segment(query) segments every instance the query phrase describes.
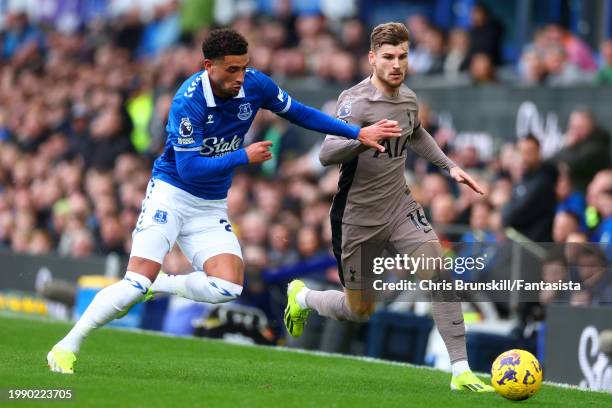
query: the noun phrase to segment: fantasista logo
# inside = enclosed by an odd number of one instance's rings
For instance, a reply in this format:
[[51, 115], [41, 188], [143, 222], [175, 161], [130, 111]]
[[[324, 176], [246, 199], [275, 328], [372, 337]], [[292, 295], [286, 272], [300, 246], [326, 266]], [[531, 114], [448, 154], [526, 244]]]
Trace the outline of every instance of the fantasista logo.
[[213, 137], [205, 138], [202, 143], [202, 147], [200, 153], [202, 156], [213, 157], [223, 156], [224, 155], [237, 150], [240, 148], [241, 140], [239, 136], [235, 134], [231, 140], [227, 140], [223, 137], [219, 138], [217, 137]]

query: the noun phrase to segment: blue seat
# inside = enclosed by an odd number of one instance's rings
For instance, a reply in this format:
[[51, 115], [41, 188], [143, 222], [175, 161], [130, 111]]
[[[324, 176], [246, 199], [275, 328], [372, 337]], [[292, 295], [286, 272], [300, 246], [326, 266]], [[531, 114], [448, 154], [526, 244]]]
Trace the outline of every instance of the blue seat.
[[411, 313], [401, 313], [381, 311], [373, 314], [369, 322], [367, 340], [367, 355], [371, 357], [412, 363], [421, 365], [424, 363], [428, 339], [434, 321], [428, 317], [418, 316]]
[[508, 336], [493, 334], [468, 332], [466, 336], [467, 349], [468, 353], [468, 360], [472, 369], [481, 372], [490, 372], [492, 364], [499, 354], [511, 349], [524, 349], [536, 355], [537, 351], [536, 338], [528, 339], [524, 339], [514, 332]]

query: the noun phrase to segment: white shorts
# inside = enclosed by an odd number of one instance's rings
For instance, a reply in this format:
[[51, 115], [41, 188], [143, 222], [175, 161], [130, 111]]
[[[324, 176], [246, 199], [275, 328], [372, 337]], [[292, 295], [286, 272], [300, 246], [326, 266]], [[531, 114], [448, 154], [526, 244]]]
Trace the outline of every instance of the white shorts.
[[166, 253], [160, 253], [159, 246], [149, 241], [152, 236], [149, 231], [156, 231], [166, 238], [169, 251], [177, 243], [184, 254], [196, 270], [202, 270], [205, 261], [214, 256], [225, 253], [234, 254], [242, 259], [242, 252], [237, 238], [233, 232], [227, 214], [227, 200], [207, 200], [196, 197], [187, 192], [158, 179], [153, 179], [148, 183], [147, 191], [136, 227], [132, 234], [133, 240], [131, 256], [136, 256], [152, 260], [161, 264]]

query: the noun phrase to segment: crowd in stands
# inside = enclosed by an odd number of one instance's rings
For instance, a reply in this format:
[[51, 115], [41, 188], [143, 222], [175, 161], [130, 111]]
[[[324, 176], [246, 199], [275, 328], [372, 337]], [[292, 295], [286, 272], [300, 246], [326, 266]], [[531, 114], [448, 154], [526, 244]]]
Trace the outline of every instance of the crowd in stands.
[[[0, 248], [28, 254], [56, 254], [77, 258], [115, 253], [125, 257], [130, 251], [132, 232], [140, 210], [153, 161], [165, 144], [165, 123], [175, 89], [184, 79], [201, 68], [200, 43], [208, 28], [182, 33], [177, 1], [158, 5], [150, 22], [143, 22], [137, 9], [104, 21], [97, 21], [69, 34], [33, 23], [22, 12], [7, 16], [0, 37]], [[442, 241], [503, 241], [502, 229], [509, 226], [535, 242], [611, 242], [612, 229], [612, 177], [609, 132], [598, 127], [589, 111], [577, 110], [570, 115], [562, 149], [551, 160], [543, 161], [537, 138], [529, 137], [507, 144], [490, 159], [482, 160], [473, 146], [455, 147], [449, 129], [437, 128], [432, 112], [423, 104], [420, 120], [456, 164], [475, 174], [486, 193], [483, 199], [413, 156], [407, 166], [412, 194], [425, 208]], [[238, 172], [228, 198], [229, 214], [241, 241], [253, 298], [265, 290], [261, 272], [329, 254], [331, 238], [328, 211], [338, 183], [338, 168], [322, 168], [316, 160], [316, 148], [305, 154], [288, 146], [270, 163]], [[280, 8], [275, 16], [235, 18], [232, 25], [249, 38], [251, 65], [276, 77], [313, 76], [349, 85], [370, 73], [365, 58], [368, 47], [367, 29], [356, 17], [333, 25], [321, 15], [297, 15]], [[501, 64], [502, 26], [483, 8], [475, 7], [470, 30], [456, 29], [446, 33], [433, 26], [422, 16], [410, 16], [406, 21], [412, 36], [410, 74], [458, 76], [469, 72], [476, 83], [497, 81], [496, 70]], [[590, 78], [600, 84], [612, 84], [612, 39], [601, 46], [601, 62], [583, 42], [556, 24], [539, 29], [519, 61], [519, 80], [525, 84], [568, 85]], [[248, 137], [252, 140], [291, 140], [291, 129], [285, 121], [267, 112], [260, 112]], [[188, 267], [175, 250], [163, 268], [172, 273]], [[334, 267], [321, 267], [320, 280], [338, 282]], [[576, 303], [605, 300], [606, 293], [586, 292]], [[444, 227], [463, 224], [465, 235]], [[597, 287], [599, 277], [584, 276]], [[551, 280], [561, 272], [551, 267]]]
[[[78, 25], [74, 18], [62, 18], [52, 21], [39, 15], [36, 24], [27, 15], [36, 15], [37, 7], [25, 8], [28, 12], [6, 12], [0, 22], [0, 58], [17, 66], [23, 65], [34, 54], [52, 51], [56, 37], [63, 35], [78, 38], [81, 57], [97, 48], [110, 43], [129, 53], [130, 58], [155, 61], [172, 53], [177, 48], [195, 49], [210, 26], [216, 22], [231, 25], [246, 36], [251, 46], [251, 66], [277, 77], [314, 76], [332, 82], [351, 84], [370, 73], [367, 59], [369, 27], [357, 17], [357, 7], [350, 1], [350, 7], [332, 7], [333, 2], [323, 2], [322, 6], [297, 11], [289, 0], [275, 0], [267, 10], [254, 7], [247, 1], [239, 4], [168, 0], [142, 0], [137, 2], [115, 2], [108, 12], [88, 16], [87, 24]], [[468, 83], [481, 84], [503, 82], [525, 85], [563, 86], [590, 83], [612, 85], [612, 39], [606, 39], [596, 51], [575, 34], [556, 22], [536, 27], [530, 42], [515, 56], [505, 53], [509, 40], [505, 27], [489, 9], [477, 3], [471, 8], [468, 25], [443, 29], [436, 26], [423, 15], [415, 14], [403, 19], [411, 32], [410, 69], [412, 76], [439, 76], [449, 83]]]

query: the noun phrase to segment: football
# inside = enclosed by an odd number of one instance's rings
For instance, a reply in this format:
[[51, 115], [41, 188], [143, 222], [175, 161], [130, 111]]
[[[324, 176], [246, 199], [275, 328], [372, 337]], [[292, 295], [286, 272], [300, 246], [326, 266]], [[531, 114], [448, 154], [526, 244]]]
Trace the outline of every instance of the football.
[[533, 396], [540, 389], [543, 375], [541, 365], [537, 358], [528, 351], [518, 349], [514, 349], [505, 352], [499, 355], [494, 362], [491, 369], [491, 382], [496, 391], [506, 399], [518, 401], [527, 399]]

